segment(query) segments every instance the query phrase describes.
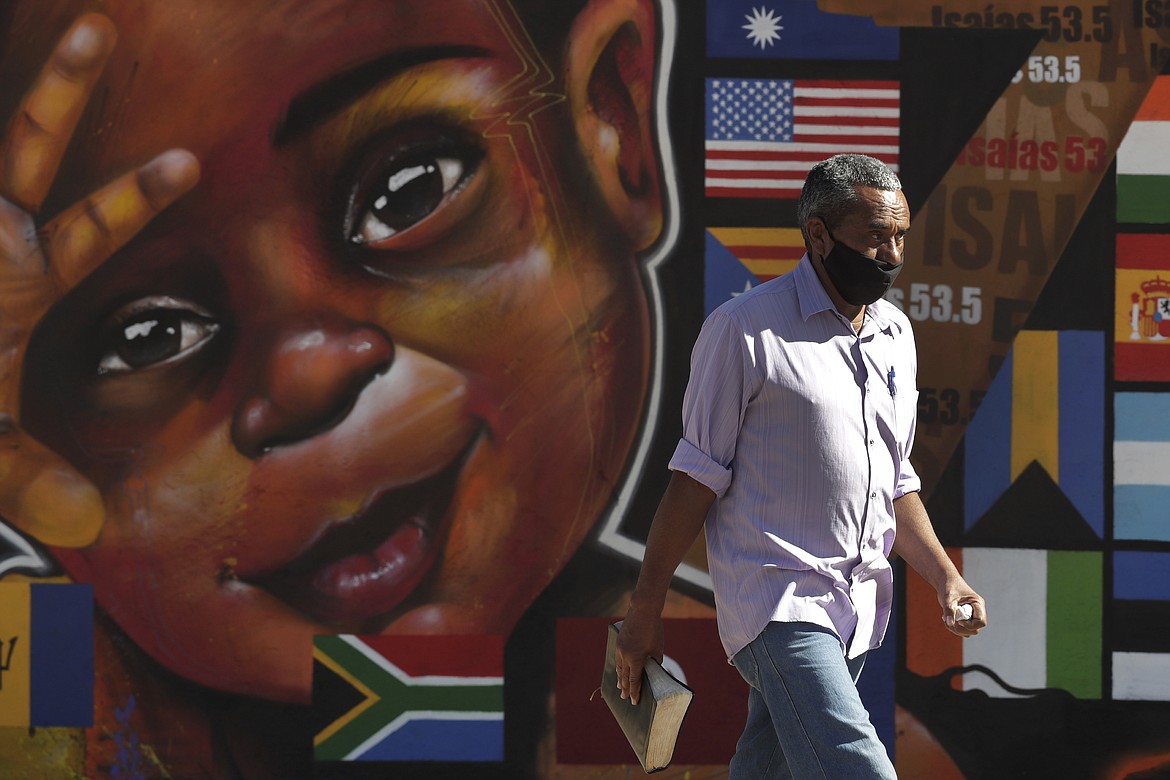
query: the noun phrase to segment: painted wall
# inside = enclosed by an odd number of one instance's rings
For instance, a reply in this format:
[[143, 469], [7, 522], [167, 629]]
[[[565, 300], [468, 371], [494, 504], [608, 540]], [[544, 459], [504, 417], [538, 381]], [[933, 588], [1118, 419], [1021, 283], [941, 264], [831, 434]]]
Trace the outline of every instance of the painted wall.
[[[1158, 2], [974, 3], [719, 0], [431, 1], [22, 0], [0, 7], [0, 113], [11, 119], [0, 142], [0, 775], [6, 777], [227, 778], [608, 778], [640, 772], [597, 692], [607, 621], [622, 614], [677, 435], [690, 346], [705, 314], [728, 297], [791, 269], [803, 250], [793, 211], [804, 169], [836, 150], [873, 153], [899, 171], [913, 215], [906, 268], [889, 296], [914, 322], [919, 353], [917, 465], [938, 535], [989, 606], [990, 628], [964, 643], [943, 630], [933, 592], [906, 570], [890, 642], [870, 657], [861, 687], [903, 778], [1153, 778], [1170, 767], [1170, 438], [1170, 77], [1159, 76], [1170, 44], [1170, 9]], [[667, 655], [697, 693], [667, 777], [722, 777], [743, 719], [743, 684], [720, 652], [701, 545], [681, 568], [667, 610]]]

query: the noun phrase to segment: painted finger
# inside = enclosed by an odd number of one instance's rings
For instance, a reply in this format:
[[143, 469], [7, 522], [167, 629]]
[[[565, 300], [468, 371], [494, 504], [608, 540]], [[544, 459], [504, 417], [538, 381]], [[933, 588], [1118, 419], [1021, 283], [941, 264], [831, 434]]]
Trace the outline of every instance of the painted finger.
[[64, 36], [14, 115], [0, 144], [0, 195], [35, 214], [49, 190], [78, 121], [116, 40], [116, 33], [111, 21], [98, 14], [86, 14], [78, 19]]
[[126, 243], [160, 212], [197, 183], [199, 176], [199, 162], [189, 151], [175, 149], [165, 152], [135, 171], [125, 175], [66, 210], [43, 228], [42, 238], [50, 266], [62, 292], [71, 288]]
[[97, 537], [103, 525], [105, 514], [101, 496], [97, 489], [56, 454], [23, 433], [9, 417], [0, 417], [0, 515], [19, 530], [45, 545], [65, 547], [82, 547], [91, 544]]
[[[39, 238], [35, 222], [30, 214], [20, 207], [0, 197], [0, 292], [6, 304], [10, 302], [12, 294], [25, 295], [30, 287], [35, 286], [38, 276], [44, 277], [44, 261], [39, 245]], [[10, 308], [5, 306], [5, 318], [13, 317]]]

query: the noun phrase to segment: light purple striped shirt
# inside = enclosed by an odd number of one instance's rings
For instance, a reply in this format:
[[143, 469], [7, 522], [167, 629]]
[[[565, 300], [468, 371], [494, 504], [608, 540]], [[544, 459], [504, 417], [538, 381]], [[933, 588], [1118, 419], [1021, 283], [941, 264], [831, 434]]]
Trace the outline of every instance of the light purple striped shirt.
[[895, 536], [894, 499], [920, 488], [920, 481], [908, 459], [917, 419], [916, 354], [909, 319], [884, 299], [869, 305], [859, 334], [833, 306], [806, 254], [793, 272], [760, 285], [723, 304], [708, 317], [693, 349], [690, 379], [683, 402], [683, 435], [669, 464], [712, 489], [717, 496], [705, 523], [709, 571], [713, 582], [720, 636], [729, 658], [755, 638], [770, 621], [804, 621], [834, 629], [850, 659], [881, 644], [893, 603], [892, 570], [888, 558]]

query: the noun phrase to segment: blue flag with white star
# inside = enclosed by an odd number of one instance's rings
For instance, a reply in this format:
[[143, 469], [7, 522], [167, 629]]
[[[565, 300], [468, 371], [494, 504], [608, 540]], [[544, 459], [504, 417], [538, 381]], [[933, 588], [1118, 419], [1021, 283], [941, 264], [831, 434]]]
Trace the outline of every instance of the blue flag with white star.
[[750, 290], [760, 280], [717, 238], [709, 230], [706, 234], [704, 285], [704, 316], [708, 315], [721, 304], [741, 293]]
[[818, 10], [816, 0], [707, 0], [707, 55], [716, 58], [764, 58], [854, 60], [896, 60], [899, 56], [899, 29], [895, 27], [878, 27], [870, 17], [827, 13]]

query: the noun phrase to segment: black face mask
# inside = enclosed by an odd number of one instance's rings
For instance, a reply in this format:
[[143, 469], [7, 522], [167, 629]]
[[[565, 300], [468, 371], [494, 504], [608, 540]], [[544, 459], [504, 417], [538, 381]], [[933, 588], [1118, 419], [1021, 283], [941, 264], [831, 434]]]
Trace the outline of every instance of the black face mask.
[[822, 260], [827, 275], [842, 298], [850, 304], [858, 306], [870, 304], [883, 296], [891, 286], [901, 270], [902, 264], [886, 263], [867, 256], [847, 246], [835, 238], [829, 232], [829, 236], [834, 242], [834, 247]]

